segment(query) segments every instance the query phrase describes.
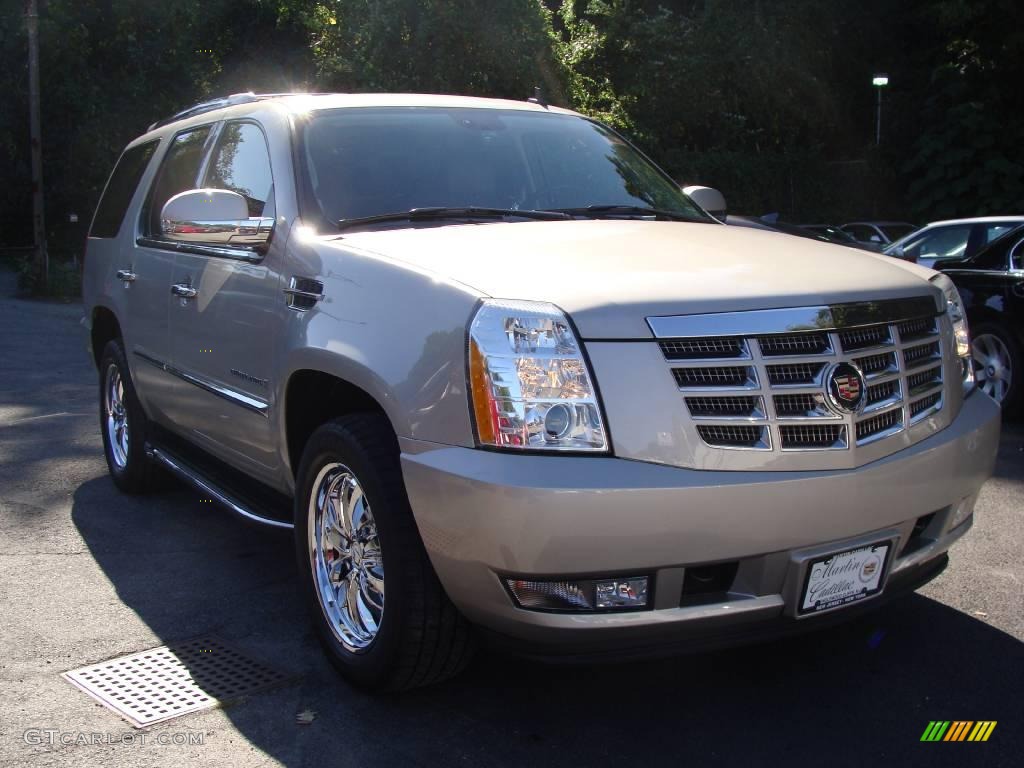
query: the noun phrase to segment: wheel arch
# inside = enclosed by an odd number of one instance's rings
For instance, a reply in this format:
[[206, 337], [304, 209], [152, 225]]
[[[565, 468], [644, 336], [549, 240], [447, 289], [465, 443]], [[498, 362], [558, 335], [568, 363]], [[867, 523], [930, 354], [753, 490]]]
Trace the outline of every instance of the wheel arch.
[[114, 311], [105, 305], [98, 305], [93, 308], [90, 316], [91, 322], [90, 334], [92, 355], [94, 363], [98, 368], [104, 347], [109, 341], [123, 338], [120, 324]]
[[354, 361], [328, 353], [305, 355], [293, 365], [280, 390], [281, 413], [280, 428], [285, 461], [291, 478], [295, 478], [305, 445], [316, 428], [334, 418], [356, 412], [375, 412], [384, 415], [396, 436], [408, 435], [409, 425], [392, 391], [379, 377]]

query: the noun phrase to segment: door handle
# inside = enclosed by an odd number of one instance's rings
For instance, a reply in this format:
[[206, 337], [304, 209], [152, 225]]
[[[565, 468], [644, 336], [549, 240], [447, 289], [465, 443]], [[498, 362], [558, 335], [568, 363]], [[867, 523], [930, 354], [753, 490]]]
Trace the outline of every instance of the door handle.
[[187, 283], [182, 283], [178, 284], [171, 285], [171, 292], [172, 294], [186, 299], [193, 298], [197, 295], [197, 290]]
[[118, 280], [126, 282], [134, 282], [138, 276], [129, 268], [127, 269], [119, 269], [116, 273]]

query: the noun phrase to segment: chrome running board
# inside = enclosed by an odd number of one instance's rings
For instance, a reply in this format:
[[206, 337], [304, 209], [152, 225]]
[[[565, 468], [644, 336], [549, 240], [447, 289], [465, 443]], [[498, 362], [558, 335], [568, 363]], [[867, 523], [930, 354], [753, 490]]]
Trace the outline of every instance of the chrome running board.
[[177, 476], [230, 509], [234, 513], [249, 521], [281, 529], [294, 529], [293, 524], [271, 518], [255, 512], [232, 494], [217, 485], [185, 462], [172, 455], [165, 449], [147, 444], [146, 449], [147, 456]]

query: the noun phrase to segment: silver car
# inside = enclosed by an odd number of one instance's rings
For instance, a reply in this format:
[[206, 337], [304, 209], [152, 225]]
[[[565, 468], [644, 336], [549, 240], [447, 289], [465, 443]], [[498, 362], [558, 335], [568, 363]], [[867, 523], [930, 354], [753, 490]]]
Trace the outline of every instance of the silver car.
[[194, 107], [157, 124], [129, 145], [115, 167], [92, 222], [83, 284], [88, 348], [98, 368], [101, 429], [110, 474], [125, 493], [147, 491], [158, 468], [175, 473], [250, 521], [291, 529], [312, 620], [330, 660], [355, 684], [380, 691], [426, 684], [458, 673], [482, 638], [526, 655], [584, 658], [655, 654], [734, 643], [819, 627], [916, 588], [944, 569], [949, 547], [971, 527], [977, 493], [992, 471], [999, 434], [999, 408], [974, 388], [967, 324], [958, 293], [949, 278], [913, 264], [774, 233], [722, 226], [622, 137], [585, 116], [539, 103], [418, 95], [241, 95]]
[[942, 268], [942, 262], [951, 262], [971, 258], [989, 243], [1024, 222], [1024, 216], [993, 216], [947, 220], [933, 222], [900, 238], [884, 248], [882, 252], [890, 256], [914, 262], [930, 268]]

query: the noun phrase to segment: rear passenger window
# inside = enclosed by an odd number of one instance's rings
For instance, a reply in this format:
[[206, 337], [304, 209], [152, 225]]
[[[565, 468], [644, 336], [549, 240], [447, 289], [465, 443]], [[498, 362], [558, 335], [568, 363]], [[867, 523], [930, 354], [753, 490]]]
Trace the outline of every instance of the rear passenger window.
[[247, 122], [233, 122], [226, 125], [222, 131], [211, 161], [204, 186], [234, 191], [246, 198], [250, 217], [271, 217], [275, 216], [273, 201], [273, 184], [268, 150], [262, 130], [255, 124]]
[[100, 238], [112, 238], [117, 236], [128, 206], [160, 140], [154, 140], [125, 150], [115, 166], [97, 208], [90, 231], [90, 236]]
[[177, 134], [168, 150], [152, 187], [148, 204], [146, 231], [151, 236], [160, 234], [160, 217], [163, 206], [175, 194], [196, 188], [200, 164], [204, 156], [203, 149], [210, 132], [209, 125]]

